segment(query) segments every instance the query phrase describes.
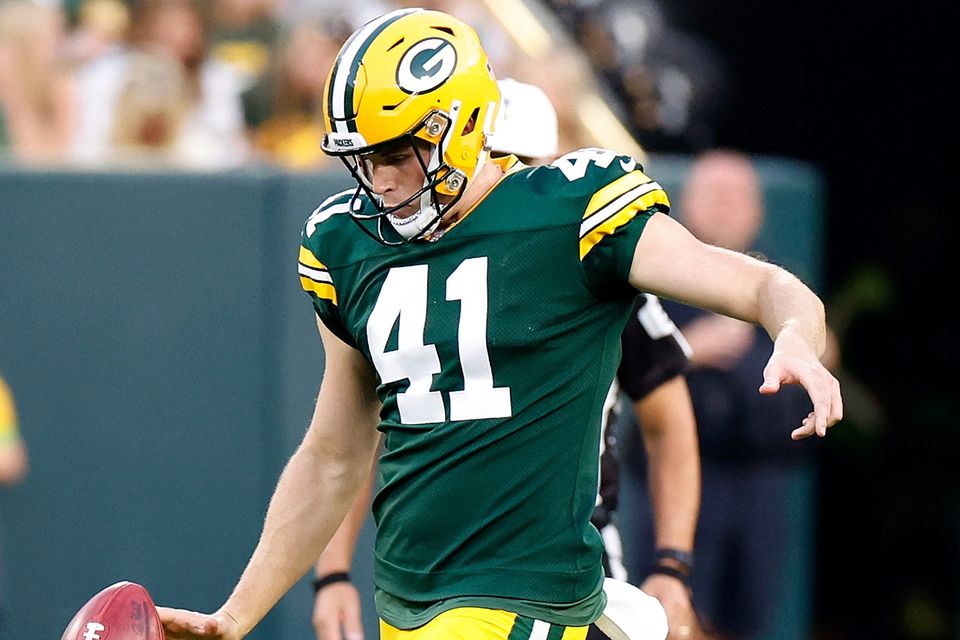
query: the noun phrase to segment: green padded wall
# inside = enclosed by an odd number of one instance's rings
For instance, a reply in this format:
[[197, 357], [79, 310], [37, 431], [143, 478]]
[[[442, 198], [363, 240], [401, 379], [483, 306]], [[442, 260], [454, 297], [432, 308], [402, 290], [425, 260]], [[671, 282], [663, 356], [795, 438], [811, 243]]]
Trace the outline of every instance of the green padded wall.
[[[313, 327], [309, 302], [291, 306], [299, 224], [285, 224], [286, 176], [267, 173], [229, 175], [53, 173], [5, 172], [0, 175], [0, 369], [14, 390], [33, 469], [23, 484], [0, 492], [0, 514], [4, 599], [9, 618], [4, 637], [26, 640], [57, 638], [74, 612], [93, 592], [124, 578], [147, 584], [158, 603], [211, 609], [228, 594], [256, 541], [270, 492], [294, 443], [287, 433], [304, 428], [323, 364], [317, 338], [304, 346], [315, 359], [308, 397], [298, 398], [299, 411], [286, 407], [284, 333], [296, 315], [306, 327]], [[286, 601], [263, 624], [255, 638], [281, 638]], [[322, 193], [330, 180], [314, 178]]]

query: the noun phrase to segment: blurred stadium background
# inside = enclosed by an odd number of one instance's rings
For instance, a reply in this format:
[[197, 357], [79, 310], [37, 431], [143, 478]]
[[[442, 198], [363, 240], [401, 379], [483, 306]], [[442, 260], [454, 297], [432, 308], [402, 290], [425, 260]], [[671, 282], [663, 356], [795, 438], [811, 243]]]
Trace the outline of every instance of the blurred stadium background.
[[[273, 483], [306, 425], [323, 365], [308, 300], [299, 291], [292, 266], [302, 221], [324, 195], [347, 184], [341, 170], [319, 154], [315, 95], [341, 39], [366, 18], [401, 4], [444, 8], [476, 25], [500, 75], [535, 82], [547, 89], [560, 111], [562, 147], [606, 146], [635, 153], [668, 188], [679, 186], [692, 153], [719, 145], [749, 151], [759, 161], [770, 206], [764, 242], [823, 296], [841, 344], [848, 417], [821, 445], [816, 476], [805, 480], [811, 509], [800, 529], [803, 548], [785, 591], [782, 623], [772, 638], [959, 638], [960, 633], [957, 391], [952, 387], [957, 350], [948, 311], [931, 305], [949, 300], [953, 200], [946, 159], [955, 109], [946, 96], [950, 76], [944, 8], [923, 2], [905, 6], [701, 0], [513, 0], [345, 3], [328, 0], [0, 0], [0, 371], [15, 393], [32, 469], [21, 485], [0, 489], [0, 600], [7, 617], [0, 639], [35, 640], [57, 637], [80, 604], [107, 584], [126, 578], [144, 583], [161, 604], [213, 609], [227, 594], [252, 549]], [[304, 581], [293, 589], [252, 638], [278, 640], [310, 639], [310, 589]], [[358, 583], [369, 594], [369, 559], [357, 558]]]

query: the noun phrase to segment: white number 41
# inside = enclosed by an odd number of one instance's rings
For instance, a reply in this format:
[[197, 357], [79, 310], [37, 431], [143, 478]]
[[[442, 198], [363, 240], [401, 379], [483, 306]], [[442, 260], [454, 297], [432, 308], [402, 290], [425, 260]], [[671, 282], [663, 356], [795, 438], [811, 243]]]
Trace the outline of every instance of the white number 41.
[[[395, 267], [389, 271], [367, 325], [367, 337], [372, 358], [382, 381], [388, 383], [408, 379], [409, 388], [396, 396], [402, 424], [416, 424], [442, 422], [447, 418], [441, 391], [431, 389], [434, 375], [442, 370], [435, 345], [424, 343], [427, 303], [428, 265]], [[446, 297], [447, 301], [460, 300], [461, 308], [458, 330], [458, 344], [461, 368], [464, 378], [463, 390], [450, 390], [450, 421], [508, 417], [512, 415], [510, 387], [494, 387], [486, 335], [488, 310], [487, 257], [465, 259], [446, 280]], [[387, 352], [386, 347], [395, 324], [399, 324], [397, 349]]]

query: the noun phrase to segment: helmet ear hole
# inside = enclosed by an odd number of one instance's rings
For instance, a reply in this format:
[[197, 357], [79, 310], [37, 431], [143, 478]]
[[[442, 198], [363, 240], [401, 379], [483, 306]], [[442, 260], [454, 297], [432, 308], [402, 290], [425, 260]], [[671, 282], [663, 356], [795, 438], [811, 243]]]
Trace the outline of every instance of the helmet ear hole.
[[465, 136], [473, 132], [476, 126], [477, 121], [479, 114], [479, 107], [475, 107], [469, 118], [465, 124], [463, 129], [460, 135]]

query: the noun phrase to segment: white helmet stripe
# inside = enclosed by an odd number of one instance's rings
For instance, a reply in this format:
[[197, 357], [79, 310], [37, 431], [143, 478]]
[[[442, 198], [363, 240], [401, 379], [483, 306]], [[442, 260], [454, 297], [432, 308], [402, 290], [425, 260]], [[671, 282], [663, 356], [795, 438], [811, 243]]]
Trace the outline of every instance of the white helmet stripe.
[[349, 129], [346, 121], [346, 95], [348, 83], [355, 79], [356, 70], [355, 59], [360, 52], [365, 50], [372, 38], [378, 35], [381, 27], [405, 15], [420, 9], [402, 9], [390, 13], [373, 20], [359, 30], [346, 45], [335, 67], [332, 80], [330, 103], [330, 117], [337, 133], [348, 133]]

